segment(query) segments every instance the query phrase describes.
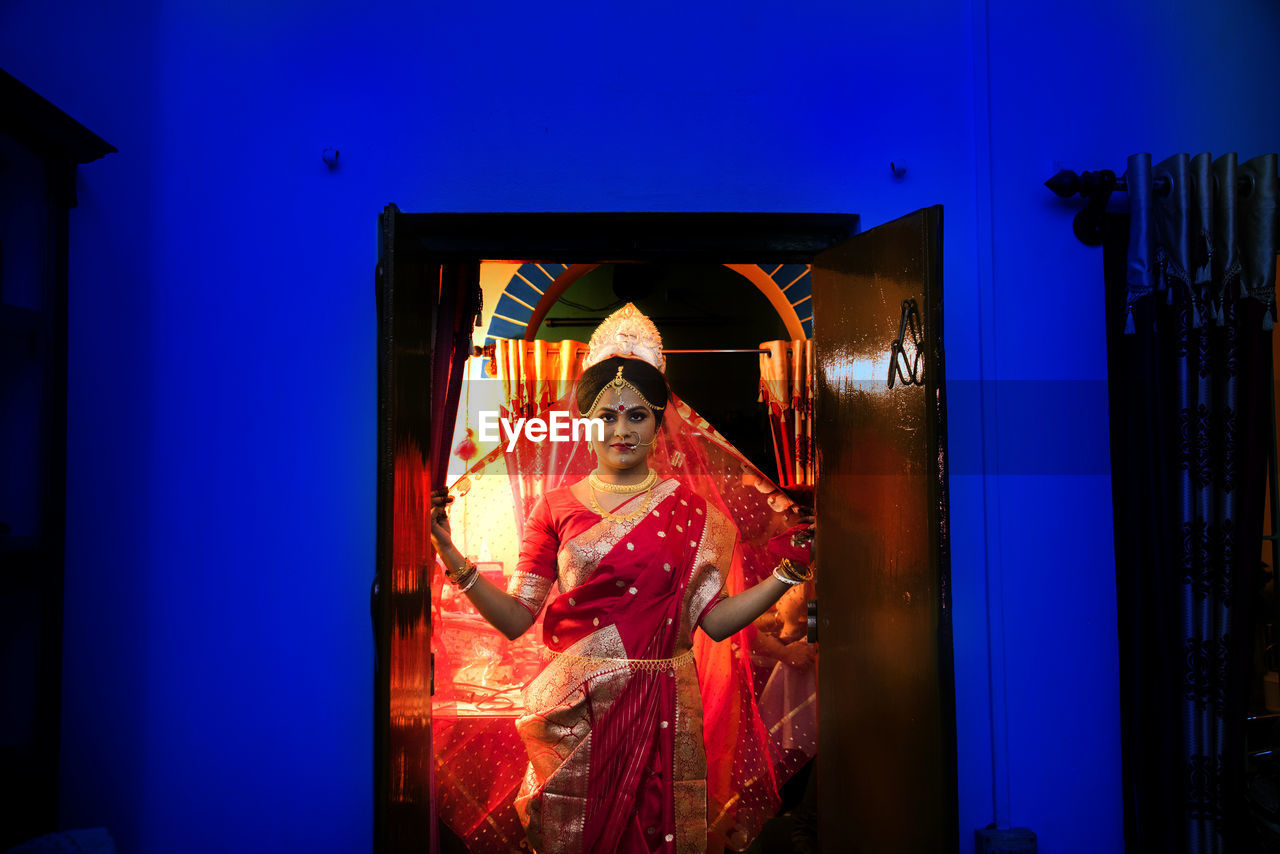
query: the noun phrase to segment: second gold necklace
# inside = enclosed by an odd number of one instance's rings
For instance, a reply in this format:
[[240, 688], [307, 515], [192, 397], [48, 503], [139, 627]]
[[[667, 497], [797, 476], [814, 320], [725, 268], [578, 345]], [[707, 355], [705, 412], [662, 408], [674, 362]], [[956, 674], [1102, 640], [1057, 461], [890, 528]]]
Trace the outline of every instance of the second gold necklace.
[[593, 489], [589, 489], [592, 510], [606, 520], [614, 522], [628, 522], [647, 512], [651, 494], [645, 494], [641, 500], [639, 508], [629, 513], [618, 514], [605, 510], [600, 504]]

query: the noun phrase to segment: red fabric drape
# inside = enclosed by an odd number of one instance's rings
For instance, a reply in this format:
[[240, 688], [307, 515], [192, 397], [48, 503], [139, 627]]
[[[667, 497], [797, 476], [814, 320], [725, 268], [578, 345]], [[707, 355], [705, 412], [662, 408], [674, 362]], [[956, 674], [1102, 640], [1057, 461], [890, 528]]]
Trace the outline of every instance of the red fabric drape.
[[760, 354], [760, 382], [761, 400], [767, 404], [780, 485], [787, 488], [814, 484], [812, 441], [812, 342], [806, 339], [763, 341], [760, 347], [767, 352]]
[[461, 389], [467, 360], [472, 348], [472, 336], [479, 305], [478, 267], [474, 265], [441, 265], [437, 287], [438, 299], [432, 336], [431, 360], [430, 431], [428, 452], [430, 489], [444, 488]]
[[[437, 306], [434, 316], [434, 327], [431, 331], [429, 421], [427, 491], [444, 487], [461, 389], [467, 361], [472, 349], [472, 335], [480, 308], [479, 269], [477, 265], [440, 265], [437, 283]], [[429, 802], [436, 804], [437, 790], [434, 763], [428, 763]], [[431, 853], [438, 851], [438, 838], [434, 822], [429, 832]], [[421, 636], [399, 638], [398, 647], [404, 647]], [[433, 625], [425, 626], [427, 637], [431, 637]], [[397, 649], [397, 659], [403, 655], [403, 650]], [[421, 668], [424, 662], [418, 661], [415, 666]]]

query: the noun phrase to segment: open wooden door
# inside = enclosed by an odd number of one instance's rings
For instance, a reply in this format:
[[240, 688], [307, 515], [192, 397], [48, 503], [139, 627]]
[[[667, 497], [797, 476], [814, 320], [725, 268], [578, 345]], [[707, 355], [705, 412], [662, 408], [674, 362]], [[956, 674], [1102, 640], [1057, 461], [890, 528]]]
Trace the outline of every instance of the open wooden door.
[[430, 581], [435, 555], [430, 542], [427, 512], [432, 482], [442, 486], [461, 380], [459, 373], [470, 348], [472, 322], [479, 309], [478, 263], [450, 263], [410, 241], [406, 243], [397, 226], [403, 215], [391, 204], [380, 217], [379, 260], [377, 271], [378, 369], [377, 569], [371, 599], [375, 638], [374, 747], [375, 851], [420, 853], [436, 846], [431, 725], [432, 664], [431, 660]]
[[819, 601], [819, 811], [823, 851], [943, 852], [958, 849], [957, 794], [941, 296], [941, 208], [934, 206], [868, 231], [817, 255], [812, 268], [814, 315], [818, 538], [816, 543]]

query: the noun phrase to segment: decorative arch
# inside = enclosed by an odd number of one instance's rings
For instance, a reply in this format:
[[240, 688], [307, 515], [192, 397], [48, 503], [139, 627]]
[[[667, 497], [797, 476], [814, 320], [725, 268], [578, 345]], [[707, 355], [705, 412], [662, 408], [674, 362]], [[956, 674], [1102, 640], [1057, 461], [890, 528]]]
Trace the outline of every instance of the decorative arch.
[[[486, 332], [486, 344], [497, 338], [521, 338], [533, 340], [551, 306], [582, 276], [596, 268], [600, 264], [582, 264], [578, 265], [527, 263], [516, 269], [498, 301]], [[766, 297], [784, 324], [790, 338], [810, 338], [813, 327], [810, 268], [808, 264], [784, 264], [764, 266], [751, 264], [728, 264], [724, 266], [744, 277]]]
[[747, 264], [726, 264], [725, 266], [751, 281], [770, 302], [784, 323], [791, 338], [811, 338], [813, 321], [812, 312], [810, 266], [802, 264], [785, 265], [781, 264], [767, 270], [759, 265]]

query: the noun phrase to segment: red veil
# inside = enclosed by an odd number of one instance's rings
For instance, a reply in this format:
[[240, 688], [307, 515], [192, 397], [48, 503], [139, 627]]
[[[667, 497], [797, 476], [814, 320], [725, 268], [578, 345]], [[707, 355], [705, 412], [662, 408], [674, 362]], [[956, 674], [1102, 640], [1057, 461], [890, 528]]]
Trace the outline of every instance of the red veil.
[[[542, 659], [541, 618], [525, 637], [510, 643], [481, 621], [464, 599], [445, 587], [438, 566], [433, 585], [433, 648], [436, 663], [433, 720], [437, 805], [441, 819], [475, 852], [506, 852], [526, 846], [512, 803], [528, 761], [513, 724], [521, 710], [520, 687], [540, 671]], [[753, 625], [717, 644], [699, 632], [694, 642], [704, 713], [704, 736], [708, 766], [708, 850], [745, 849], [778, 808], [780, 786], [816, 753], [816, 672], [790, 669], [768, 657]], [[793, 501], [674, 393], [648, 463], [661, 475], [678, 478], [735, 522], [739, 535], [725, 590], [737, 594], [768, 575], [778, 560], [767, 553], [768, 540], [794, 524]], [[534, 442], [521, 437], [509, 451], [505, 441], [477, 461], [450, 489], [456, 498], [451, 516], [456, 542], [504, 590], [527, 515], [541, 494], [586, 476], [596, 465], [586, 442]], [[538, 413], [545, 418], [553, 409], [577, 414], [569, 393]]]

